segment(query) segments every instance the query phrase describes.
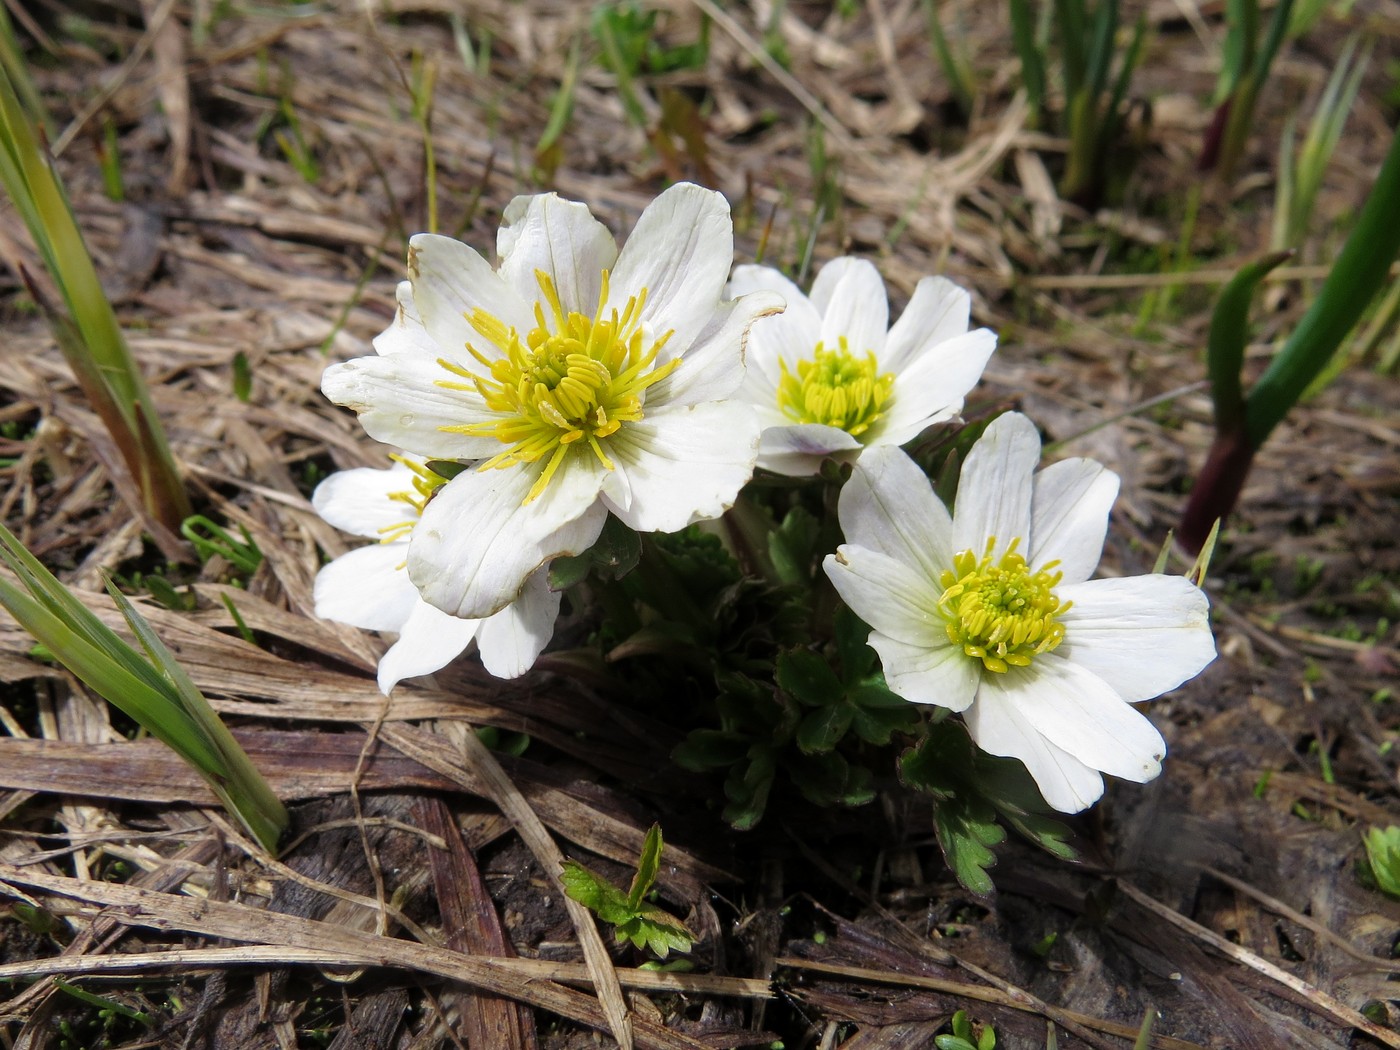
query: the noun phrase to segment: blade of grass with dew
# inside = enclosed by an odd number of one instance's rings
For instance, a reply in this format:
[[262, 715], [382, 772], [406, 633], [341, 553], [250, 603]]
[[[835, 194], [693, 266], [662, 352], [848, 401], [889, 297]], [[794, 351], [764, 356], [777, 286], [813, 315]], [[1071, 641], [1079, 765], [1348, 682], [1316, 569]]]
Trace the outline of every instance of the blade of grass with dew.
[[0, 524], [0, 558], [22, 584], [22, 588], [0, 577], [0, 604], [60, 662], [87, 685], [166, 744], [205, 778], [215, 795], [261, 844], [271, 851], [287, 822], [286, 810], [180, 665], [127, 598], [109, 580], [106, 587], [147, 654], [144, 659], [64, 587], [4, 526]]
[[145, 383], [133, 359], [76, 222], [69, 200], [35, 129], [25, 113], [8, 70], [0, 69], [0, 181], [23, 219], [67, 309], [62, 312], [41, 294], [36, 296], [83, 391], [109, 431], [137, 485], [143, 504], [138, 511], [172, 534], [169, 538], [155, 534], [165, 554], [178, 559], [186, 555], [172, 535], [190, 510], [189, 502]]

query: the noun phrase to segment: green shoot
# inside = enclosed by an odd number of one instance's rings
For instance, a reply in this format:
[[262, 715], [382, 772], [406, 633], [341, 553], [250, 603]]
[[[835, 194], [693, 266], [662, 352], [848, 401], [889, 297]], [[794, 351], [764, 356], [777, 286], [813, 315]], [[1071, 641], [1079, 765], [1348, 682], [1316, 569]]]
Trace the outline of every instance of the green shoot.
[[577, 38], [571, 47], [564, 74], [559, 86], [555, 93], [548, 119], [535, 148], [535, 164], [543, 182], [550, 182], [562, 158], [562, 148], [560, 140], [572, 117], [580, 65], [581, 48]]
[[[971, 116], [975, 94], [975, 88], [972, 71], [965, 55], [961, 49], [956, 54], [950, 45], [948, 36], [943, 27], [935, 0], [921, 0], [930, 42], [935, 56], [946, 79], [953, 99], [964, 118]], [[1033, 104], [1033, 108], [1039, 107], [1038, 97]], [[956, 39], [963, 40], [963, 34], [959, 32]]]
[[1262, 45], [1258, 41], [1260, 0], [1226, 0], [1228, 28], [1222, 67], [1216, 91], [1216, 112], [1204, 139], [1198, 166], [1201, 171], [1215, 170], [1222, 180], [1229, 180], [1242, 156], [1253, 119], [1255, 105], [1288, 29], [1294, 0], [1278, 0]]
[[289, 95], [283, 95], [279, 103], [279, 113], [286, 127], [274, 131], [274, 139], [288, 162], [307, 183], [314, 184], [319, 181], [321, 173], [318, 163], [307, 141]]
[[690, 951], [695, 938], [684, 923], [645, 899], [653, 887], [659, 868], [663, 845], [660, 826], [655, 824], [648, 831], [639, 859], [638, 868], [628, 891], [624, 892], [614, 884], [574, 861], [565, 861], [561, 875], [561, 881], [568, 896], [593, 911], [600, 919], [615, 926], [618, 944], [629, 940], [635, 947], [648, 949], [664, 960], [672, 949], [684, 953]]
[[214, 794], [265, 848], [272, 850], [288, 820], [285, 809], [201, 693], [130, 601], [109, 580], [108, 589], [145, 655], [124, 642], [31, 555], [11, 532], [0, 524], [0, 558], [21, 585], [0, 577], [0, 603], [57, 660], [87, 685], [166, 744], [205, 778]]
[[1285, 126], [1279, 154], [1279, 170], [1270, 247], [1277, 250], [1298, 247], [1303, 240], [1324, 177], [1370, 61], [1370, 47], [1356, 57], [1357, 40], [1354, 36], [1348, 41], [1324, 90], [1295, 164], [1296, 114], [1290, 116]]
[[193, 544], [202, 561], [218, 556], [229, 562], [238, 571], [249, 576], [257, 570], [262, 560], [262, 553], [245, 529], [240, 526], [242, 541], [236, 539], [226, 530], [205, 516], [193, 515], [181, 523], [180, 533]]
[[991, 1025], [982, 1025], [980, 1035], [975, 1036], [974, 1029], [966, 1011], [958, 1009], [950, 1020], [951, 1034], [938, 1035], [935, 1039], [935, 1046], [940, 1050], [994, 1050], [997, 1042], [994, 1030]]
[[1363, 839], [1366, 855], [1362, 869], [1363, 878], [1381, 892], [1391, 897], [1400, 898], [1400, 827], [1390, 826], [1385, 829], [1371, 828]]
[[100, 282], [65, 191], [21, 98], [27, 95], [22, 67], [11, 68], [4, 56], [18, 49], [7, 21], [0, 28], [0, 124], [0, 180], [28, 230], [64, 305], [58, 306], [26, 271], [20, 274], [45, 316], [86, 398], [103, 421], [134, 480], [142, 502], [136, 510], [147, 520], [168, 557], [180, 558], [184, 553], [173, 533], [191, 508], [147, 388]]
[[1226, 517], [1235, 504], [1256, 453], [1272, 431], [1326, 367], [1389, 276], [1390, 267], [1400, 252], [1400, 225], [1393, 220], [1400, 211], [1400, 137], [1394, 136], [1376, 181], [1353, 230], [1313, 303], [1248, 395], [1243, 394], [1239, 376], [1248, 334], [1247, 314], [1249, 298], [1265, 272], [1280, 261], [1277, 254], [1247, 265], [1222, 294], [1212, 325], [1208, 355], [1217, 423], [1216, 437], [1184, 511], [1179, 534], [1184, 549], [1199, 551], [1213, 522]]

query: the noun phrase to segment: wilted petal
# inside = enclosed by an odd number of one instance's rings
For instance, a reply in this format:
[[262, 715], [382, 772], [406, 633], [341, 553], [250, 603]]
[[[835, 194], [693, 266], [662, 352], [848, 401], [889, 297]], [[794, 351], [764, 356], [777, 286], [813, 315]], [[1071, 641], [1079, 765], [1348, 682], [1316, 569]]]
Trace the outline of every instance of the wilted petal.
[[763, 427], [761, 435], [757, 465], [764, 469], [787, 476], [799, 477], [816, 475], [827, 456], [858, 452], [862, 447], [859, 441], [844, 430], [822, 424], [789, 424]]

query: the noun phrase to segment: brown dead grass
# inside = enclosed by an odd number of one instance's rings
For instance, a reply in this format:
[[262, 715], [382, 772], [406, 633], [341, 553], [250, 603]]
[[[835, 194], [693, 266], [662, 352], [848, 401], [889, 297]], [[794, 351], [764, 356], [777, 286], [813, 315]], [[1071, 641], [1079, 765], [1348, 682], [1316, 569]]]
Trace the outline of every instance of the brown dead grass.
[[[561, 0], [473, 0], [462, 19], [475, 47], [491, 37], [489, 72], [467, 71], [451, 34], [456, 3], [333, 4], [236, 12], [197, 34], [212, 5], [161, 0], [86, 9], [85, 32], [55, 24], [66, 8], [48, 0], [29, 11], [41, 86], [60, 126], [61, 168], [187, 475], [210, 516], [248, 528], [266, 559], [241, 589], [216, 559], [193, 584], [194, 612], [146, 611], [295, 813], [295, 839], [274, 862], [228, 827], [195, 777], [149, 741], [136, 741], [68, 674], [28, 658], [29, 638], [0, 619], [0, 890], [54, 919], [47, 935], [0, 918], [0, 978], [29, 977], [0, 1008], [0, 1046], [60, 1047], [59, 1021], [91, 1018], [48, 979], [55, 974], [158, 1014], [157, 1027], [118, 1045], [176, 1047], [575, 1047], [608, 1030], [642, 1047], [795, 1046], [865, 1050], [927, 1046], [955, 1008], [996, 1025], [1000, 1046], [1042, 1046], [1053, 1023], [1061, 1046], [1125, 1047], [1150, 1006], [1160, 1047], [1400, 1046], [1400, 1037], [1356, 1012], [1369, 1002], [1389, 1017], [1398, 908], [1354, 879], [1361, 829], [1399, 822], [1393, 704], [1371, 699], [1397, 681], [1399, 394], [1393, 381], [1354, 371], [1288, 421], [1265, 450], [1213, 571], [1222, 658], [1203, 678], [1151, 708], [1173, 747], [1165, 775], [1148, 788], [1122, 787], [1078, 826], [1087, 861], [1066, 867], [1013, 844], [997, 869], [998, 897], [977, 902], [951, 884], [918, 805], [896, 794], [827, 828], [769, 822], [743, 837], [678, 803], [703, 789], [665, 764], [674, 730], [619, 707], [563, 664], [502, 684], [466, 662], [385, 702], [372, 683], [380, 641], [310, 616], [315, 569], [347, 546], [308, 506], [308, 472], [379, 463], [380, 451], [316, 389], [326, 362], [360, 355], [389, 318], [407, 235], [424, 225], [423, 152], [404, 85], [417, 55], [433, 63], [441, 228], [486, 249], [509, 197], [545, 187], [582, 200], [621, 231], [668, 178], [707, 178], [735, 204], [741, 259], [801, 260], [817, 193], [806, 142], [817, 125], [836, 161], [842, 205], [822, 226], [815, 261], [848, 251], [875, 257], [899, 300], [925, 272], [946, 272], [973, 288], [980, 318], [1002, 333], [980, 400], [1020, 403], [1068, 453], [1099, 457], [1125, 478], [1107, 565], [1134, 572], [1149, 566], [1211, 436], [1200, 356], [1210, 288], [1264, 240], [1275, 128], [1326, 76], [1348, 26], [1330, 22], [1290, 55], [1263, 101], [1254, 152], [1237, 187], [1207, 186], [1193, 248], [1203, 268], [1183, 276], [1173, 309], [1135, 329], [1142, 291], [1166, 283], [1153, 252], [1175, 240], [1215, 67], [1176, 3], [1151, 7], [1154, 39], [1136, 89], [1155, 103], [1126, 203], [1089, 216], [1053, 193], [1061, 143], [1027, 130], [1001, 7], [962, 4], [963, 36], [984, 90], [969, 128], [953, 124], [915, 2], [871, 0], [845, 21], [818, 3], [661, 3], [663, 36], [693, 40], [702, 10], [713, 15], [710, 64], [647, 84], [707, 99], [703, 157], [676, 140], [657, 150], [626, 119], [610, 76], [586, 61], [554, 178], [537, 184], [533, 152], [574, 39], [587, 39], [587, 6]], [[97, 570], [160, 568], [127, 505], [110, 445], [51, 343], [8, 288], [0, 422], [13, 421], [0, 513], [110, 621]], [[660, 890], [702, 935], [696, 974], [651, 973], [606, 950], [590, 920], [564, 902], [552, 880], [561, 847], [621, 874], [659, 814], [669, 841]], [[1288, 325], [1338, 240], [1332, 224], [1356, 208], [1395, 115], [1379, 104], [1400, 34], [1391, 0], [1351, 16], [1381, 34], [1379, 48], [1301, 265], [1284, 272], [1260, 341]], [[321, 173], [302, 179], [263, 130], [287, 98]], [[529, 733], [549, 761], [495, 759], [465, 728], [476, 724]], [[102, 196], [95, 150], [105, 120], [117, 128], [127, 204]], [[35, 265], [14, 214], [1, 211], [0, 256]], [[792, 68], [768, 62], [760, 41], [775, 12]], [[232, 397], [233, 358], [243, 352], [253, 368], [252, 400]], [[259, 639], [241, 641], [224, 596]]]

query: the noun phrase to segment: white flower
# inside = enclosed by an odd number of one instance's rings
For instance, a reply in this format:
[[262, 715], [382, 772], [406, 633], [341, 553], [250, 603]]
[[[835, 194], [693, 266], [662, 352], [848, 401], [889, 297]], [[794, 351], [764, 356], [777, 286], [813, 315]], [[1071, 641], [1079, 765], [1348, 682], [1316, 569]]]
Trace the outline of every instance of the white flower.
[[339, 556], [320, 570], [314, 585], [315, 615], [369, 630], [398, 632], [398, 639], [382, 656], [378, 669], [378, 687], [387, 696], [400, 680], [435, 672], [459, 656], [475, 638], [487, 671], [500, 678], [515, 678], [528, 670], [551, 637], [561, 598], [547, 587], [547, 566], [530, 575], [517, 600], [487, 619], [456, 618], [424, 602], [404, 569], [410, 540], [424, 503], [442, 479], [419, 463], [399, 456], [390, 469], [358, 468], [334, 473], [316, 488], [311, 502], [323, 519], [342, 531], [380, 541]]
[[825, 561], [825, 569], [848, 606], [873, 627], [869, 642], [881, 658], [889, 688], [907, 699], [960, 711], [975, 742], [989, 753], [1023, 761], [1050, 805], [1063, 812], [1079, 812], [1102, 796], [1102, 772], [1143, 783], [1158, 775], [1166, 744], [1154, 726], [1130, 704], [1154, 698], [1196, 675], [1215, 655], [1205, 595], [1184, 578], [1162, 575], [1090, 580], [1100, 555], [1119, 478], [1091, 459], [1065, 459], [1033, 475], [1041, 454], [1038, 434], [1029, 419], [1013, 412], [994, 421], [967, 456], [951, 518], [917, 465], [898, 448], [871, 449], [862, 456], [839, 498], [838, 514], [847, 542]]
[[755, 317], [782, 309], [779, 297], [767, 292], [729, 301], [721, 298], [732, 259], [732, 223], [722, 195], [687, 183], [664, 191], [646, 208], [621, 253], [607, 229], [583, 206], [549, 194], [517, 198], [507, 207], [498, 237], [499, 268], [495, 271], [475, 250], [450, 238], [420, 234], [411, 240], [408, 281], [400, 285], [398, 319], [374, 344], [379, 354], [327, 368], [322, 386], [329, 399], [357, 410], [369, 435], [425, 457], [480, 462], [447, 483], [426, 508], [410, 545], [409, 574], [429, 603], [456, 616], [488, 616], [515, 599], [528, 575], [556, 555], [581, 553], [596, 540], [609, 510], [634, 530], [670, 532], [725, 512], [752, 474], [760, 428], [748, 406], [729, 399], [742, 382], [744, 337]]
[[867, 260], [845, 257], [829, 261], [816, 276], [809, 298], [777, 270], [756, 265], [737, 266], [730, 284], [731, 295], [766, 289], [781, 293], [789, 304], [782, 315], [758, 322], [751, 333], [747, 375], [741, 395], [755, 407], [764, 427], [757, 466], [782, 474], [798, 476], [815, 474], [826, 456], [852, 462], [864, 448], [907, 443], [932, 424], [954, 417], [979, 378], [996, 344], [995, 334], [984, 328], [969, 332], [970, 296], [943, 277], [923, 277], [900, 319], [889, 328], [886, 290], [877, 269]]

